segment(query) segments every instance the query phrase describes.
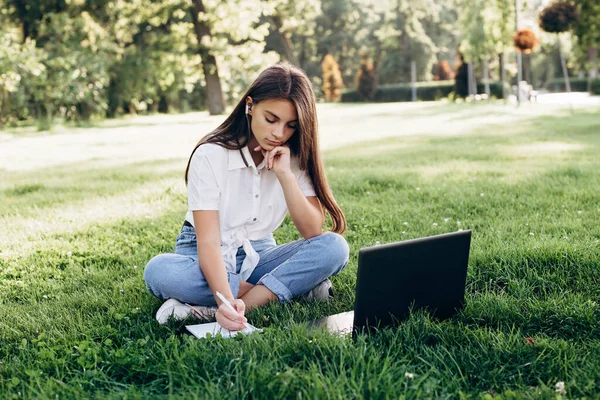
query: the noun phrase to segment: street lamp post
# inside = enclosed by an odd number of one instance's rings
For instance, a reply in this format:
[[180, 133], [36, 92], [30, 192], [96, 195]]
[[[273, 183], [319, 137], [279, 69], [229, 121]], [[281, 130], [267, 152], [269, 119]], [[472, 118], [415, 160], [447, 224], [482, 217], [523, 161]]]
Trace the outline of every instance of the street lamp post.
[[[522, 80], [522, 55], [521, 51], [517, 50], [517, 89], [517, 95], [516, 93], [517, 101], [517, 105], [520, 105], [521, 101], [521, 91], [520, 84]], [[515, 24], [516, 30], [514, 31], [519, 31], [519, 0], [515, 0]]]

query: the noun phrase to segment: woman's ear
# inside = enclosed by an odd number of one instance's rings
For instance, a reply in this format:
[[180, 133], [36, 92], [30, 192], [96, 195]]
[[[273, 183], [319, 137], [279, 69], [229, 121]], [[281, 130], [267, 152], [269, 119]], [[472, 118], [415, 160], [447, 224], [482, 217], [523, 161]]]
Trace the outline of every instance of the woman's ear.
[[252, 98], [249, 96], [247, 96], [246, 101], [246, 114], [251, 114], [253, 102]]

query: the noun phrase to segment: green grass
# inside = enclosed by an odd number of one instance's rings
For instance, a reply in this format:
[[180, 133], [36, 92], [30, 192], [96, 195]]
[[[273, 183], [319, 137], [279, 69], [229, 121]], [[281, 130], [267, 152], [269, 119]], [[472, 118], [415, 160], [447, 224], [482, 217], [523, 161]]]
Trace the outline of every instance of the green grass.
[[[248, 318], [265, 333], [236, 339], [197, 340], [184, 333], [184, 321], [159, 326], [152, 317], [161, 302], [147, 294], [142, 277], [144, 264], [156, 253], [171, 251], [187, 206], [181, 177], [187, 159], [102, 167], [93, 163], [0, 174], [0, 398], [145, 398], [149, 397], [202, 398], [556, 398], [555, 383], [563, 381], [569, 398], [600, 398], [600, 117], [594, 112], [578, 111], [575, 116], [532, 116], [512, 125], [465, 125], [464, 135], [418, 135], [359, 144], [326, 152], [328, 179], [348, 218], [351, 263], [333, 282], [337, 293], [335, 302], [274, 304], [250, 312]], [[358, 249], [365, 246], [459, 230], [473, 229], [465, 309], [450, 321], [438, 322], [419, 312], [401, 325], [355, 341], [306, 330], [306, 321], [352, 308]], [[279, 243], [299, 237], [288, 219], [275, 235]], [[472, 105], [451, 106], [463, 114]]]

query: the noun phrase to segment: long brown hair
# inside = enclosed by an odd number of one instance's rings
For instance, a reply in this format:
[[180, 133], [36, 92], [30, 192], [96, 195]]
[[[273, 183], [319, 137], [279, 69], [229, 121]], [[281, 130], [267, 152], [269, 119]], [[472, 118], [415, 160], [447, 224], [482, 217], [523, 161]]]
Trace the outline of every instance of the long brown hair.
[[319, 149], [318, 132], [318, 126], [315, 95], [310, 81], [302, 70], [287, 63], [272, 65], [261, 72], [257, 79], [252, 83], [232, 112], [222, 124], [199, 141], [192, 152], [186, 168], [185, 177], [186, 185], [188, 180], [188, 175], [191, 159], [194, 153], [199, 146], [206, 143], [214, 143], [230, 150], [238, 150], [247, 145], [250, 138], [250, 131], [248, 118], [245, 112], [246, 99], [249, 95], [255, 104], [267, 99], [282, 99], [291, 101], [295, 106], [298, 116], [298, 127], [287, 143], [290, 149], [291, 154], [299, 158], [300, 169], [306, 171], [312, 182], [316, 195], [325, 211], [332, 217], [332, 232], [343, 233], [347, 226], [345, 216], [336, 202], [327, 182]]

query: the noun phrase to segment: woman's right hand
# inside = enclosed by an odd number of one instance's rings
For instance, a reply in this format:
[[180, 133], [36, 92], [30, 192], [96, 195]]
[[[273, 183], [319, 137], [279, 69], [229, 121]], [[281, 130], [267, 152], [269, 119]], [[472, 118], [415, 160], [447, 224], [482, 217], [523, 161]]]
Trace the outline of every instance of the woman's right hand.
[[231, 331], [236, 331], [241, 330], [245, 328], [244, 323], [248, 322], [244, 314], [245, 310], [245, 306], [244, 302], [240, 299], [236, 299], [231, 302], [232, 306], [238, 311], [236, 312], [233, 311], [223, 303], [219, 306], [216, 315], [216, 319], [220, 326]]

